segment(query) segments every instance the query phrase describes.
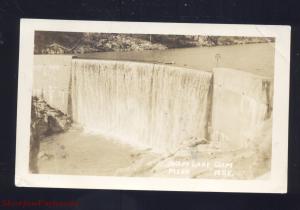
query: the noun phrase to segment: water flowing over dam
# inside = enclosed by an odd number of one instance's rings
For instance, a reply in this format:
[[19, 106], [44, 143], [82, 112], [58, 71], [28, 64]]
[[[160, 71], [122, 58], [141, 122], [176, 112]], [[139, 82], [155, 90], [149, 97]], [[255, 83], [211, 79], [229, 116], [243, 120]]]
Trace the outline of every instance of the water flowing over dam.
[[71, 95], [72, 101], [72, 114], [74, 121], [83, 125], [85, 129], [96, 131], [133, 145], [141, 145], [150, 147], [156, 150], [171, 150], [177, 147], [182, 141], [190, 139], [199, 139], [208, 138], [208, 126], [210, 115], [210, 103], [211, 98], [209, 93], [212, 89], [211, 85], [212, 73], [203, 71], [157, 64], [104, 60], [94, 60], [72, 59], [72, 91]]
[[215, 142], [234, 148], [247, 147], [249, 142], [253, 142], [256, 137], [258, 131], [268, 119], [272, 118], [273, 84], [273, 78], [259, 75], [239, 70], [225, 68], [207, 69], [194, 69], [163, 64], [117, 60], [81, 59], [70, 56], [49, 56], [35, 55], [34, 70], [33, 96], [37, 96], [43, 99], [52, 107], [70, 115], [75, 122], [81, 125], [87, 130], [92, 131], [113, 139], [135, 146], [140, 146], [159, 151], [169, 151], [175, 149], [184, 141], [200, 141], [204, 139], [210, 142]]

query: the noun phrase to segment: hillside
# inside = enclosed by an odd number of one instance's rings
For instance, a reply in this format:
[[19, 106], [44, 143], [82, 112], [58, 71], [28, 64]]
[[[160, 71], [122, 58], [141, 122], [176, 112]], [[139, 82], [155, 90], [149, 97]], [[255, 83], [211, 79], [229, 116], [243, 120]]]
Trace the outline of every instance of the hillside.
[[34, 54], [81, 54], [95, 52], [122, 51], [131, 51], [154, 50], [161, 50], [173, 48], [195, 47], [200, 46], [211, 46], [230, 45], [254, 43], [274, 42], [274, 39], [270, 38], [248, 37], [201, 36], [170, 35], [124, 34], [93, 33], [67, 32], [55, 32], [37, 31], [35, 34], [35, 41]]

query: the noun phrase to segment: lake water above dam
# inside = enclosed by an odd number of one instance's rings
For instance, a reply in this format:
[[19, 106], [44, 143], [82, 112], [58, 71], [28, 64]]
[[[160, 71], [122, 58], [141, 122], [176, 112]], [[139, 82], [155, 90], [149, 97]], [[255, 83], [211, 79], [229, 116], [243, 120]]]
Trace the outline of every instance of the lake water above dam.
[[216, 67], [223, 67], [237, 69], [253, 73], [259, 75], [272, 77], [274, 72], [274, 63], [275, 43], [259, 43], [257, 44], [249, 44], [228, 46], [206, 47], [184, 48], [177, 49], [159, 50], [140, 51], [120, 52], [103, 52], [78, 55], [78, 57], [87, 58], [122, 60], [128, 60], [159, 63], [174, 63], [173, 65], [202, 70], [209, 71]]

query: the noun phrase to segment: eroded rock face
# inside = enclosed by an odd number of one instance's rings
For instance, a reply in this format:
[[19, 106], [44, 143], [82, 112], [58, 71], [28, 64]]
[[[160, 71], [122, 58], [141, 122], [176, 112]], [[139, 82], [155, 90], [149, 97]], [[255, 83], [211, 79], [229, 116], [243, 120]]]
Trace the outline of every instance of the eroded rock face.
[[33, 96], [32, 105], [33, 108], [36, 113], [36, 118], [32, 119], [32, 123], [35, 123], [40, 136], [42, 137], [65, 131], [71, 126], [71, 118], [67, 115], [58, 110], [55, 109], [50, 106], [43, 100], [39, 98]]
[[55, 134], [66, 131], [70, 128], [72, 122], [70, 117], [60, 111], [55, 109], [51, 107], [43, 100], [37, 97], [32, 97], [31, 116], [31, 124], [30, 147], [30, 155], [29, 168], [32, 173], [38, 173], [37, 161], [40, 145], [40, 141], [47, 136]]

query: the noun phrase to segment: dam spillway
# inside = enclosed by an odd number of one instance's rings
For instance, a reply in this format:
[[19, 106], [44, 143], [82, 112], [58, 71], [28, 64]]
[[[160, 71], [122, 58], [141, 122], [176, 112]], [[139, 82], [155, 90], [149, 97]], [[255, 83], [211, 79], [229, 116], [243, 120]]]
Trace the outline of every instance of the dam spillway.
[[234, 69], [217, 68], [209, 72], [196, 69], [191, 69], [169, 65], [139, 62], [108, 60], [78, 59], [71, 56], [63, 56], [35, 55], [34, 66], [34, 72], [33, 95], [43, 98], [49, 105], [71, 116], [74, 122], [81, 124], [84, 128], [129, 144], [145, 146], [160, 151], [172, 150], [184, 141], [191, 139], [207, 139], [213, 142], [229, 145], [233, 148], [244, 147], [255, 138], [256, 133], [260, 126], [272, 116], [272, 106], [273, 84], [272, 78], [264, 77]]
[[212, 73], [203, 71], [165, 65], [136, 62], [131, 62], [104, 60], [95, 60], [73, 59], [72, 64], [71, 82], [72, 86], [72, 112], [73, 120], [82, 124], [84, 128], [103, 134], [133, 145], [138, 145], [151, 147], [155, 150], [171, 150], [176, 148], [182, 141], [194, 138], [200, 139], [207, 138], [207, 132], [210, 114], [209, 104], [211, 99], [209, 93], [211, 86]]

